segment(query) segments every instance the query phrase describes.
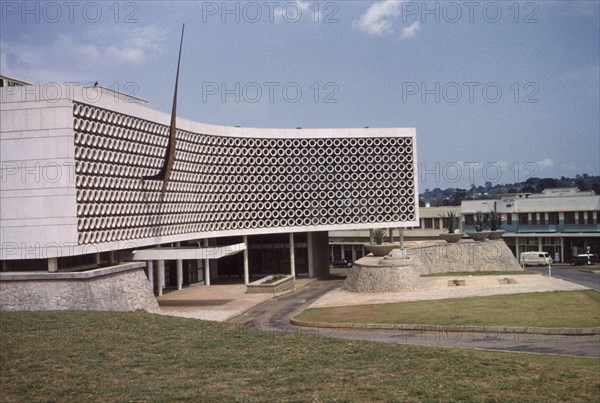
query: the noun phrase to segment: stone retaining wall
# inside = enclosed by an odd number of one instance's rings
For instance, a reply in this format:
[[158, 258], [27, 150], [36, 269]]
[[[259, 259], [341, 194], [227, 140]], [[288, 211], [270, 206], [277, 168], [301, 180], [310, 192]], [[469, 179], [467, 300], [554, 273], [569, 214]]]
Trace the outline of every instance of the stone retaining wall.
[[415, 290], [420, 284], [420, 276], [424, 274], [452, 272], [498, 271], [518, 271], [522, 270], [513, 254], [503, 240], [495, 240], [482, 242], [462, 241], [458, 243], [436, 244], [411, 249], [407, 249], [407, 260], [399, 263], [398, 267], [390, 267], [379, 265], [382, 258], [369, 255], [358, 260], [350, 270], [347, 277], [342, 286], [342, 290], [363, 293], [405, 292]]
[[133, 311], [139, 309], [144, 309], [150, 311], [158, 310], [158, 304], [149, 286], [144, 269], [145, 265], [142, 261], [110, 267], [81, 272], [61, 272], [57, 273], [39, 272], [0, 273], [0, 310], [5, 311], [75, 310]]
[[364, 293], [404, 292], [414, 290], [420, 283], [419, 275], [412, 266], [392, 267], [380, 267], [355, 264], [352, 268], [349, 269], [348, 275], [341, 288], [346, 291]]
[[464, 240], [457, 243], [439, 244], [425, 246], [407, 250], [410, 264], [421, 274], [425, 274], [449, 272], [490, 271], [518, 271], [522, 269], [512, 252], [503, 240], [488, 240], [481, 242], [477, 242]]
[[265, 283], [273, 276], [269, 276], [260, 280], [258, 280], [247, 285], [247, 293], [252, 294], [264, 293], [271, 294], [277, 294], [288, 291], [293, 290], [295, 286], [294, 278], [289, 275], [281, 279], [272, 283]]

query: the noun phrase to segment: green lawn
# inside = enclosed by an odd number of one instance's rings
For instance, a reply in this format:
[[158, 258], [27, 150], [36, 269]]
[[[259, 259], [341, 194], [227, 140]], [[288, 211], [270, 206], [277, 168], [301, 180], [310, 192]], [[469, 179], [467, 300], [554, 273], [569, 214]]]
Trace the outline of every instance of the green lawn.
[[597, 401], [600, 397], [600, 360], [592, 359], [383, 344], [277, 332], [261, 332], [240, 326], [153, 315], [147, 313], [65, 312], [15, 313], [1, 312], [0, 317], [0, 395], [3, 402], [47, 401], [74, 402], [97, 401], [207, 401], [432, 401]]
[[592, 290], [580, 291], [534, 293], [462, 298], [427, 301], [404, 302], [384, 304], [307, 309], [294, 319], [310, 322], [350, 323], [370, 323], [456, 325], [505, 326], [526, 327], [557, 327], [561, 328], [588, 327], [600, 327], [600, 293]]

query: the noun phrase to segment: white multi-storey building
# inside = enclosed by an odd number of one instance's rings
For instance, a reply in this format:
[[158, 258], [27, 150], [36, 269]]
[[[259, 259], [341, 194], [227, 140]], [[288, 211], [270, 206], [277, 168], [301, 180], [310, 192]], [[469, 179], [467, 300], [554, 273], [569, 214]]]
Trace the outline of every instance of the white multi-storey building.
[[[80, 87], [54, 84], [15, 86], [0, 88], [1, 103], [0, 148], [1, 180], [0, 233], [1, 237], [0, 258], [3, 271], [42, 270], [52, 272], [87, 269], [133, 259], [148, 262], [148, 275], [155, 281], [155, 291], [230, 276], [248, 282], [251, 276], [279, 272], [316, 276], [329, 271], [328, 231], [379, 227], [396, 228], [419, 225], [418, 206], [415, 128], [309, 129], [260, 129], [209, 125], [176, 118], [176, 141], [170, 140], [170, 115], [151, 109], [145, 101], [98, 87]], [[173, 160], [168, 160], [170, 146], [174, 146]], [[151, 177], [166, 172], [159, 180]]]
[[464, 230], [472, 229], [474, 217], [477, 211], [487, 212], [495, 210], [502, 215], [504, 222], [502, 229], [507, 231], [503, 238], [518, 258], [523, 251], [547, 251], [555, 261], [565, 261], [575, 255], [587, 252], [588, 246], [591, 253], [600, 253], [600, 227], [599, 223], [600, 209], [600, 196], [591, 191], [580, 191], [576, 188], [556, 188], [544, 190], [541, 194], [518, 193], [505, 195], [498, 200], [463, 201], [461, 206], [462, 224]]

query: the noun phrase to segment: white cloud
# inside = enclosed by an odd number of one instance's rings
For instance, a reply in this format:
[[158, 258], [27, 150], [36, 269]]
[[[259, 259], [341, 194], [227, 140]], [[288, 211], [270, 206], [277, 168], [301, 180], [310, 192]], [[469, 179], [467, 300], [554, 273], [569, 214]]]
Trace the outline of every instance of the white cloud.
[[536, 162], [536, 163], [538, 166], [538, 168], [549, 168], [554, 167], [555, 163], [552, 159], [547, 158], [542, 160]]
[[274, 10], [274, 16], [277, 21], [282, 21], [295, 22], [305, 20], [321, 21], [321, 14], [318, 8], [311, 9], [312, 4], [308, 1], [296, 0], [294, 1], [290, 1], [283, 3], [285, 7], [276, 7]]
[[409, 26], [402, 29], [402, 33], [401, 38], [404, 39], [408, 39], [413, 38], [416, 36], [416, 32], [420, 29], [420, 22], [421, 21], [417, 20]]
[[[384, 0], [371, 5], [369, 8], [359, 19], [353, 22], [354, 27], [362, 31], [372, 35], [381, 35], [392, 34], [394, 31], [393, 26], [397, 21], [402, 12], [402, 6], [405, 0]], [[417, 32], [421, 26], [420, 21], [417, 20], [408, 26], [402, 28], [401, 39], [410, 39], [415, 37]]]
[[126, 30], [113, 30], [106, 31], [97, 28], [83, 35], [58, 35], [50, 45], [41, 45], [23, 40], [16, 42], [1, 42], [2, 53], [2, 69], [6, 74], [18, 72], [18, 77], [27, 80], [37, 82], [70, 81], [85, 80], [111, 70], [126, 67], [139, 66], [157, 57], [162, 51], [166, 36], [161, 28], [150, 26], [148, 27], [136, 27]]
[[374, 4], [356, 21], [354, 21], [354, 26], [360, 30], [373, 35], [381, 35], [391, 33], [393, 32], [392, 23], [393, 18], [400, 16], [402, 1], [389, 0], [385, 0]]

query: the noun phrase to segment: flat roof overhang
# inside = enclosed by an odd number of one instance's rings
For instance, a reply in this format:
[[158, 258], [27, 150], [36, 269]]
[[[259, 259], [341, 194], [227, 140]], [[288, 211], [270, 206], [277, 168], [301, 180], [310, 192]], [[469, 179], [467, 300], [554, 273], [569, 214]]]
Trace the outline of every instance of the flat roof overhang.
[[142, 249], [136, 250], [132, 252], [132, 260], [141, 260], [145, 261], [150, 260], [183, 260], [206, 259], [217, 259], [228, 256], [234, 255], [247, 249], [245, 243], [240, 243], [232, 245], [209, 247], [198, 247], [160, 248]]

